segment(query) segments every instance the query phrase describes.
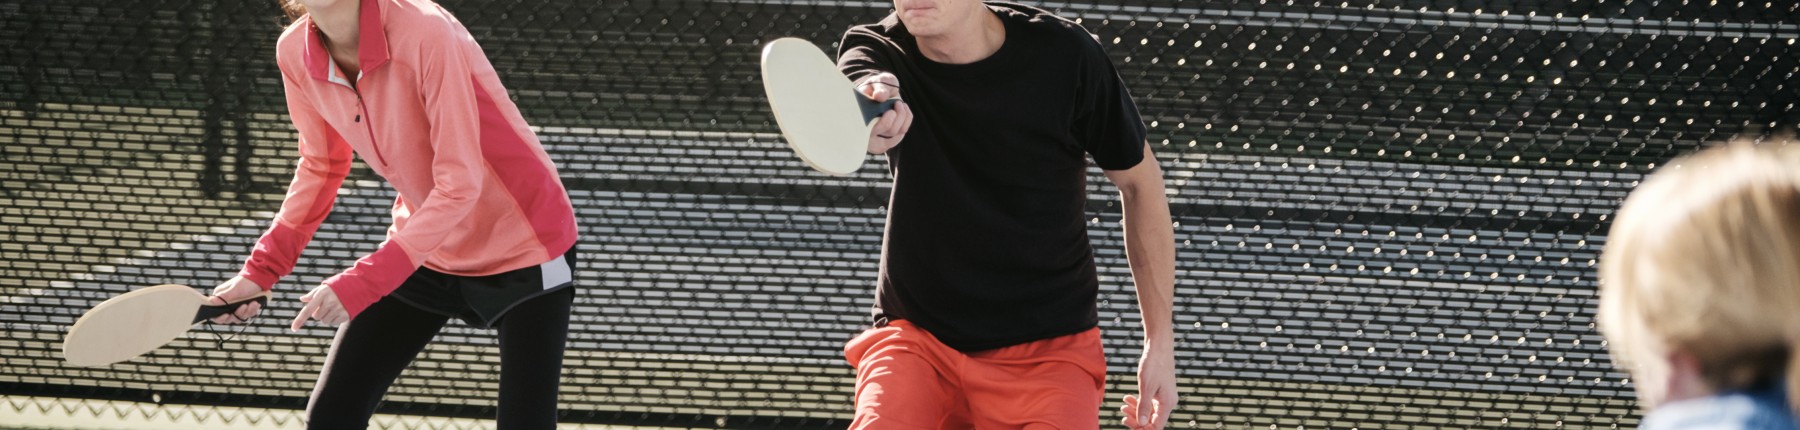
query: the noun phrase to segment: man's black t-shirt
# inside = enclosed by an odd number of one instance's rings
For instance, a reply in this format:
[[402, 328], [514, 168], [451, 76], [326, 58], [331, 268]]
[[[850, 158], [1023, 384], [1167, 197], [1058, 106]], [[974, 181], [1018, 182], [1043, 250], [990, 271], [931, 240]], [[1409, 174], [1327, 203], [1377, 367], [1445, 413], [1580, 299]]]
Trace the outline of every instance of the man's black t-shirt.
[[987, 7], [1005, 23], [1005, 44], [989, 58], [962, 65], [939, 64], [925, 58], [901, 21], [892, 14], [879, 23], [851, 28], [840, 46], [840, 70], [857, 80], [886, 71], [897, 76], [901, 94], [915, 115], [904, 141], [887, 153], [893, 182], [874, 315], [877, 322], [901, 318], [929, 331], [946, 345], [962, 351], [986, 350], [1080, 332], [1096, 326], [1098, 279], [1085, 224], [1087, 155], [1102, 169], [1123, 171], [1143, 160], [1145, 130], [1133, 101], [1096, 38], [1077, 24], [1036, 8], [1008, 3], [988, 3]]

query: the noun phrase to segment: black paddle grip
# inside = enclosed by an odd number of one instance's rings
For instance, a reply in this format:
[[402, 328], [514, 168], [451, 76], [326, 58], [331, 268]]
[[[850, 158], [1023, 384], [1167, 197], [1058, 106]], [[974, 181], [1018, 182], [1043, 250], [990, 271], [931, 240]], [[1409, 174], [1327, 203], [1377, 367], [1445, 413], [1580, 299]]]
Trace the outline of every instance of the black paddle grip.
[[856, 92], [857, 99], [863, 115], [866, 124], [871, 122], [885, 113], [893, 109], [902, 99], [897, 96], [893, 97], [883, 102], [876, 102], [859, 92]]
[[202, 305], [197, 312], [195, 317], [192, 322], [197, 323], [211, 319], [215, 317], [231, 313], [245, 305], [253, 302], [267, 305], [268, 295], [260, 295], [254, 299], [220, 305]]

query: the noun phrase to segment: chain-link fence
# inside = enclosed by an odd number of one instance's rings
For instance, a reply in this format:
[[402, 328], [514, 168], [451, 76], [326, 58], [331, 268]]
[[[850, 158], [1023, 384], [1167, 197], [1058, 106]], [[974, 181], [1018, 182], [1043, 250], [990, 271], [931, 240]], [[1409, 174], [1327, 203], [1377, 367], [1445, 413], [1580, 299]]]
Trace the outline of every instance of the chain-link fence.
[[[1612, 368], [1593, 323], [1594, 267], [1613, 208], [1646, 171], [1678, 154], [1733, 135], [1792, 129], [1800, 96], [1800, 7], [1793, 1], [1193, 1], [1033, 2], [1079, 22], [1101, 37], [1139, 104], [1171, 192], [1178, 253], [1176, 316], [1182, 397], [1174, 428], [1610, 427], [1636, 425], [1631, 386]], [[780, 36], [802, 36], [830, 49], [848, 26], [882, 18], [888, 1], [445, 1], [481, 43], [560, 167], [582, 227], [580, 287], [561, 399], [566, 422], [741, 428], [842, 428], [851, 410], [852, 370], [841, 358], [841, 344], [867, 325], [889, 186], [884, 168], [838, 179], [809, 171], [787, 150], [765, 105], [756, 62], [761, 44]], [[66, 327], [88, 307], [134, 287], [169, 282], [208, 287], [232, 274], [278, 203], [296, 155], [271, 49], [283, 20], [271, 1], [0, 1], [0, 352], [0, 395], [260, 409], [284, 417], [303, 405], [330, 338], [326, 328], [287, 333], [300, 293], [371, 250], [384, 234], [393, 191], [359, 165], [333, 213], [261, 321], [226, 342], [200, 331], [146, 357], [105, 368], [68, 368], [58, 353]], [[389, 392], [383, 413], [480, 418], [492, 414], [498, 362], [491, 332], [456, 326], [442, 333]], [[1117, 192], [1094, 170], [1089, 205], [1103, 283], [1099, 300], [1110, 373], [1104, 421], [1113, 422], [1121, 395], [1135, 391], [1137, 307], [1123, 253]]]

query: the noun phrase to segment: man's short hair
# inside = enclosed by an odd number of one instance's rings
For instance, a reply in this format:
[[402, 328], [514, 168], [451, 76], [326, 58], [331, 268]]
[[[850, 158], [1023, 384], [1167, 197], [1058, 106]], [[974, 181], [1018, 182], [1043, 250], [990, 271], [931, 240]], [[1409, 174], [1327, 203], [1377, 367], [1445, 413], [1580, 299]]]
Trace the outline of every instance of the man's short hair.
[[1629, 370], [1635, 360], [1650, 360], [1642, 345], [1649, 339], [1693, 356], [1700, 364], [1703, 380], [1716, 390], [1740, 388], [1786, 373], [1789, 378], [1800, 377], [1791, 348], [1800, 331], [1800, 143], [1790, 138], [1752, 140], [1743, 138], [1675, 160], [1660, 168], [1631, 193], [1615, 216], [1599, 266], [1601, 287], [1598, 321], [1616, 363]]

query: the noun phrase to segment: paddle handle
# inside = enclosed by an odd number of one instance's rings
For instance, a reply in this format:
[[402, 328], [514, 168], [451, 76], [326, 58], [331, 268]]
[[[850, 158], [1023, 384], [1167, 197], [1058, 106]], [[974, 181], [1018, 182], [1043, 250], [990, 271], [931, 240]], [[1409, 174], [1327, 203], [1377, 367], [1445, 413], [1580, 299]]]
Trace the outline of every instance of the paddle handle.
[[902, 99], [898, 96], [893, 97], [883, 102], [876, 102], [859, 91], [855, 93], [865, 121], [865, 123], [870, 123], [888, 111], [892, 110]]
[[219, 316], [234, 312], [243, 306], [251, 302], [266, 304], [271, 293], [264, 292], [252, 298], [237, 302], [220, 305], [202, 305], [197, 312], [192, 322], [197, 323]]

